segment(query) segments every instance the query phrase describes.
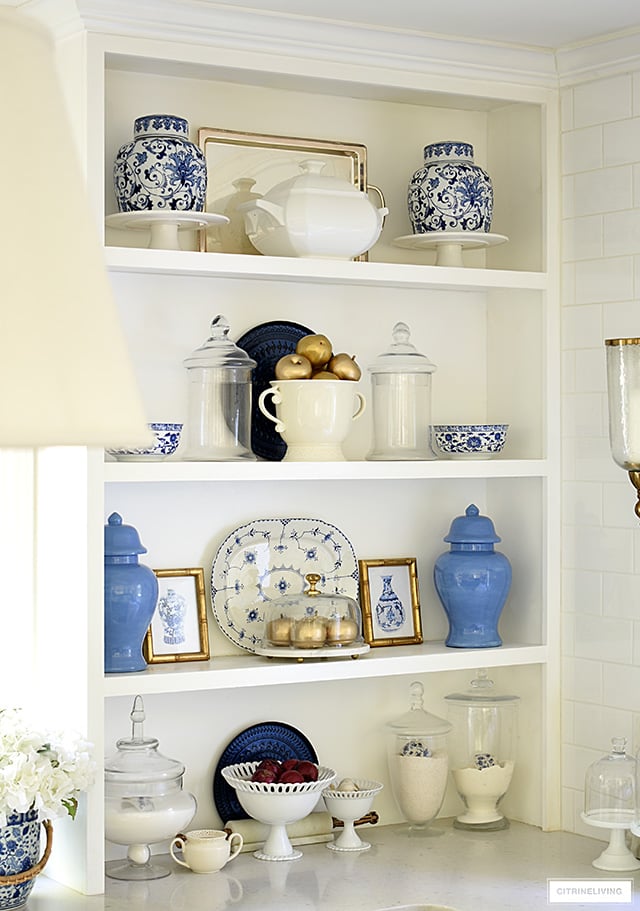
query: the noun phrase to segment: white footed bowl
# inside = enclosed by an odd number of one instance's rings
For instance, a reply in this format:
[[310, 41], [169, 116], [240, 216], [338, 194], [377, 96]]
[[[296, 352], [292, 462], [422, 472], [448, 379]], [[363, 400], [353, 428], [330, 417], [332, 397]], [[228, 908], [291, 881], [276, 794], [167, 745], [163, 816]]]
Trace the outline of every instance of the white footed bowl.
[[326, 844], [329, 849], [339, 851], [361, 851], [369, 849], [372, 845], [360, 839], [354, 828], [354, 822], [369, 812], [375, 797], [383, 788], [382, 783], [375, 781], [363, 779], [353, 779], [358, 788], [358, 791], [340, 791], [329, 788], [323, 792], [323, 799], [328, 812], [334, 817], [343, 821], [344, 829], [334, 842]]
[[318, 780], [314, 782], [292, 783], [279, 784], [275, 783], [253, 782], [249, 779], [260, 762], [255, 761], [233, 765], [222, 769], [222, 775], [229, 785], [235, 789], [241, 806], [253, 819], [272, 827], [262, 850], [254, 851], [254, 856], [261, 860], [280, 861], [297, 859], [302, 856], [302, 852], [294, 849], [290, 842], [285, 825], [304, 819], [314, 809], [323, 791], [335, 778], [336, 774], [334, 770], [322, 766], [318, 766]]

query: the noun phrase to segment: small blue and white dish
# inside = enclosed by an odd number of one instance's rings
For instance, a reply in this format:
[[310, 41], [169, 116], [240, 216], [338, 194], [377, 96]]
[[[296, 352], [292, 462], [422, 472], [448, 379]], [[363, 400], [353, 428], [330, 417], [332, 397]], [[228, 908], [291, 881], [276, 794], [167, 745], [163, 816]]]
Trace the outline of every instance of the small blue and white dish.
[[154, 461], [163, 459], [175, 453], [179, 445], [183, 424], [174, 422], [154, 422], [147, 425], [149, 429], [155, 438], [155, 443], [145, 447], [125, 448], [110, 448], [106, 450], [107, 454], [119, 461]]
[[502, 451], [505, 445], [509, 424], [450, 424], [450, 425], [432, 425], [432, 445], [438, 455], [444, 458], [461, 459], [487, 459]]

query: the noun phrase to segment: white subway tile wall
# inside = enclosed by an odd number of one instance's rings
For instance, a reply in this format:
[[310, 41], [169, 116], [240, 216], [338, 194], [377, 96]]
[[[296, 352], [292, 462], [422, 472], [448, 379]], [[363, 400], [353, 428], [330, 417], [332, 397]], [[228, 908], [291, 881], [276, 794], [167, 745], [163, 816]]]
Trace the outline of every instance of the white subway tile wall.
[[590, 835], [579, 816], [583, 806], [584, 776], [587, 766], [609, 749], [613, 736], [625, 736], [634, 755], [640, 748], [640, 523], [633, 513], [635, 493], [624, 471], [614, 464], [609, 452], [604, 337], [640, 336], [640, 70], [567, 88], [561, 94], [563, 193], [563, 288], [562, 292], [563, 402], [563, 827]]

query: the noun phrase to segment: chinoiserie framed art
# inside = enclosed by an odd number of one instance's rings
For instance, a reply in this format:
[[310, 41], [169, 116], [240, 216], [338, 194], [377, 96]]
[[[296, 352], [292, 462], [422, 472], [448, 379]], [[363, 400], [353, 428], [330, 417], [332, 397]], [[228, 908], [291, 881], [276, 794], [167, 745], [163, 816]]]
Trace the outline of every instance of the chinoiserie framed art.
[[144, 657], [149, 664], [206, 660], [210, 657], [203, 567], [178, 569], [154, 569], [159, 585], [157, 606], [143, 644]]
[[348, 179], [358, 190], [367, 191], [367, 148], [362, 144], [253, 133], [203, 127], [198, 130], [198, 143], [205, 156], [207, 167], [207, 180], [206, 211], [227, 215], [231, 219], [228, 225], [216, 226], [201, 232], [200, 251], [259, 254], [244, 232], [244, 217], [234, 210], [238, 204], [263, 195], [278, 184], [300, 174], [299, 163], [306, 158], [318, 159], [324, 162], [323, 174]]
[[391, 559], [359, 560], [361, 602], [364, 639], [371, 647], [382, 646], [419, 644], [423, 642], [418, 586], [416, 557]]

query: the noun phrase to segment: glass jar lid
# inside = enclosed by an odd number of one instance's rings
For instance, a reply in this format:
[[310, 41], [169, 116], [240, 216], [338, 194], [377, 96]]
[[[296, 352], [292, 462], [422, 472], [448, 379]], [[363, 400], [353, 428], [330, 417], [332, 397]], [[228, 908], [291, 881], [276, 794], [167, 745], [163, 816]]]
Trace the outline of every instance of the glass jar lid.
[[380, 354], [369, 368], [371, 373], [432, 373], [438, 368], [424, 354], [420, 353], [410, 340], [410, 328], [405, 322], [397, 322], [394, 326], [392, 332], [392, 341], [388, 349]]
[[478, 669], [475, 678], [470, 681], [469, 689], [460, 693], [452, 693], [444, 697], [448, 702], [469, 705], [480, 704], [487, 705], [509, 703], [519, 703], [520, 696], [497, 693], [494, 689], [494, 681], [488, 678], [488, 673], [486, 669]]
[[185, 771], [184, 765], [178, 761], [165, 756], [158, 751], [159, 742], [157, 738], [144, 737], [143, 726], [145, 715], [142, 697], [138, 694], [135, 698], [130, 716], [132, 724], [132, 734], [130, 738], [119, 739], [116, 744], [117, 752], [105, 761], [105, 779], [107, 791], [113, 791], [113, 787], [124, 786], [130, 790], [134, 786], [154, 786], [154, 793], [159, 794], [174, 787]]
[[388, 722], [387, 726], [393, 733], [403, 736], [421, 735], [426, 736], [443, 735], [449, 732], [452, 727], [451, 723], [425, 710], [423, 697], [424, 691], [423, 684], [414, 681], [410, 686], [410, 709], [396, 720]]
[[187, 369], [196, 368], [244, 368], [251, 369], [256, 366], [256, 361], [249, 357], [247, 353], [228, 338], [229, 324], [225, 316], [217, 315], [211, 323], [211, 333], [208, 339], [188, 357], [182, 363]]

